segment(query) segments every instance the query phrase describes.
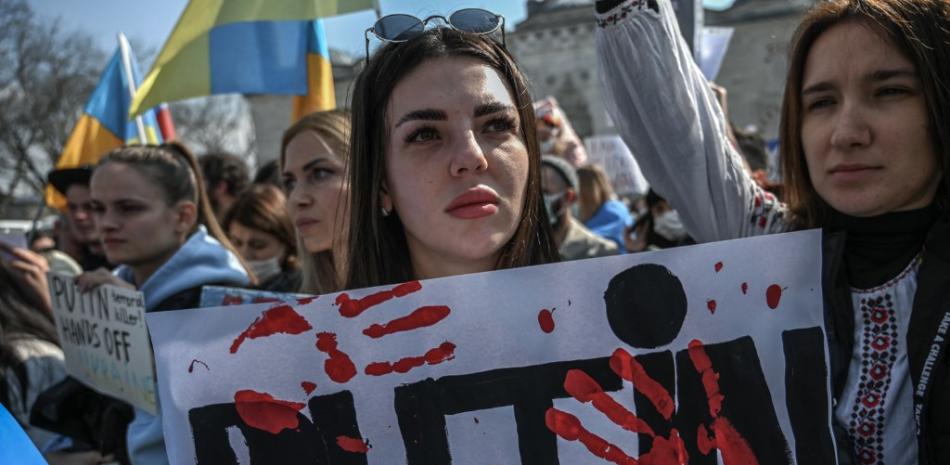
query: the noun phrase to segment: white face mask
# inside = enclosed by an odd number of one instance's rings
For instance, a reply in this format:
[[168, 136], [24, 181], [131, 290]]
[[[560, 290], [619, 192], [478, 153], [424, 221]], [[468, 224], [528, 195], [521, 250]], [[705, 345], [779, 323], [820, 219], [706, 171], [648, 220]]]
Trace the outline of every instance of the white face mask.
[[655, 232], [665, 239], [672, 241], [678, 241], [686, 238], [688, 234], [680, 219], [678, 213], [674, 210], [670, 210], [655, 218], [653, 228]]
[[246, 261], [247, 265], [258, 279], [262, 282], [266, 281], [280, 273], [282, 270], [280, 260], [280, 256], [276, 256], [270, 259], [260, 260], [250, 260]]

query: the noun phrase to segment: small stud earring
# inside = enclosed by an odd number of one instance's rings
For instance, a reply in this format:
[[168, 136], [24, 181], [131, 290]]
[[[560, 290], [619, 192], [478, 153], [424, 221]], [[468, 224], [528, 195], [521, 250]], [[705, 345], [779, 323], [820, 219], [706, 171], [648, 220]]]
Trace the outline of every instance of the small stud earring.
[[391, 213], [392, 212], [384, 207], [380, 209], [383, 217], [388, 217]]

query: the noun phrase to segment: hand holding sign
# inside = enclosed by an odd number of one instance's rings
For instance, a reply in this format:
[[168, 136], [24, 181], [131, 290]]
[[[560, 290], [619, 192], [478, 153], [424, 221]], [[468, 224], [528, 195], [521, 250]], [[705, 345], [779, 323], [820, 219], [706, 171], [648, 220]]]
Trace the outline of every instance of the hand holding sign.
[[96, 270], [84, 273], [76, 278], [75, 282], [81, 293], [87, 293], [103, 285], [110, 285], [131, 290], [136, 290], [133, 285], [119, 278], [104, 268], [100, 268]]
[[0, 240], [0, 250], [10, 255], [11, 259], [6, 264], [7, 268], [12, 272], [20, 287], [38, 307], [48, 313], [52, 311], [52, 306], [46, 278], [46, 274], [49, 270], [49, 265], [46, 259], [40, 255], [25, 248], [15, 247]]

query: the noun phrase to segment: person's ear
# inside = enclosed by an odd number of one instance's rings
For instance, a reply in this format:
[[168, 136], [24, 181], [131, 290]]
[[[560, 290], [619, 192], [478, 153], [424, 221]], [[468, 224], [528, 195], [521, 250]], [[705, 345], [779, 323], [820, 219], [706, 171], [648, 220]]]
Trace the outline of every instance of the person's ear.
[[379, 201], [382, 211], [383, 216], [389, 216], [392, 212], [394, 207], [392, 199], [390, 195], [387, 183], [384, 178], [381, 182], [379, 193]]
[[565, 203], [572, 204], [576, 202], [578, 198], [577, 194], [575, 189], [571, 188], [566, 188], [563, 198]]
[[185, 234], [192, 230], [198, 220], [198, 212], [197, 205], [191, 201], [184, 200], [177, 203], [174, 208], [174, 222], [175, 232], [179, 234]]

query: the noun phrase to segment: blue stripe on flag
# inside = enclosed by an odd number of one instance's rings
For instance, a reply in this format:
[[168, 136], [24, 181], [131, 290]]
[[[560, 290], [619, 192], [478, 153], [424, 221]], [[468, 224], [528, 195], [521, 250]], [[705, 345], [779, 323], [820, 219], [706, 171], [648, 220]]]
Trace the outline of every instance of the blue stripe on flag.
[[84, 110], [88, 114], [97, 120], [117, 137], [125, 140], [125, 129], [129, 105], [131, 100], [126, 85], [126, 81], [122, 72], [121, 63], [121, 55], [118, 50], [110, 60]]
[[320, 55], [329, 61], [330, 59], [330, 54], [322, 19], [318, 19], [310, 22], [311, 29], [311, 33], [309, 37], [308, 48], [308, 52]]
[[307, 93], [307, 72], [306, 53], [308, 45], [308, 21], [256, 21], [229, 24], [216, 27], [210, 31], [209, 57], [211, 70], [211, 93], [257, 93], [301, 95]]

